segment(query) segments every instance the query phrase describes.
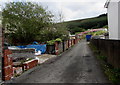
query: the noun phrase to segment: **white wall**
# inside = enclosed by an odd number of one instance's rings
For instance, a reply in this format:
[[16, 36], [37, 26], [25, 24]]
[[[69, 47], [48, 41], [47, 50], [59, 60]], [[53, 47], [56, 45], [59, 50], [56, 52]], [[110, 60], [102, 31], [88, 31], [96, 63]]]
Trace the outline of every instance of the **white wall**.
[[120, 2], [118, 2], [118, 38], [120, 41]]
[[2, 66], [1, 68], [2, 65], [2, 32], [1, 21], [0, 24], [0, 82], [1, 84], [1, 80], [2, 76], [1, 77], [2, 73], [1, 74]]
[[118, 24], [119, 19], [118, 18], [120, 15], [118, 15], [118, 2], [110, 2], [108, 8], [108, 19], [109, 33], [109, 39], [120, 39], [119, 35], [117, 34], [120, 33], [119, 30], [120, 32], [120, 30], [117, 29], [120, 28], [120, 26], [119, 28], [120, 24], [119, 26]]

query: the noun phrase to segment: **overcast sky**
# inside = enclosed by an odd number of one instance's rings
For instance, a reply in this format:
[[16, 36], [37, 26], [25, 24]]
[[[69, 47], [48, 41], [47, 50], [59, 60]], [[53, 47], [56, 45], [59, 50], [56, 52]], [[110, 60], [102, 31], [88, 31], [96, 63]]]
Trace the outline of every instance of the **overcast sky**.
[[0, 4], [2, 4], [6, 2], [15, 1], [25, 1], [38, 2], [45, 7], [48, 7], [48, 11], [49, 9], [53, 14], [57, 16], [58, 14], [62, 12], [63, 16], [64, 16], [64, 20], [67, 21], [73, 20], [80, 19], [88, 18], [97, 16], [101, 14], [106, 13], [106, 8], [104, 8], [104, 3], [105, 5], [106, 0], [0, 0], [1, 1]]

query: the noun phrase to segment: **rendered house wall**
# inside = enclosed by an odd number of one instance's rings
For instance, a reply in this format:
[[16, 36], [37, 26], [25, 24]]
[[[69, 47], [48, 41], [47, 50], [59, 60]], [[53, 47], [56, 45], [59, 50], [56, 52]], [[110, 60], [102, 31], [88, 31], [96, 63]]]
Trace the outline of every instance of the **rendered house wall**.
[[2, 52], [2, 31], [1, 22], [0, 24], [0, 81], [1, 83], [2, 74], [1, 70], [2, 72], [2, 55], [3, 57]]
[[118, 2], [118, 39], [120, 39], [120, 2]]
[[120, 27], [119, 22], [119, 18], [118, 18], [120, 15], [118, 15], [119, 11], [118, 11], [120, 6], [117, 5], [119, 5], [118, 2], [110, 2], [108, 8], [108, 20], [109, 34], [109, 39], [116, 39], [116, 40], [120, 39], [120, 34], [119, 36], [120, 31], [119, 33], [120, 29], [119, 31]]

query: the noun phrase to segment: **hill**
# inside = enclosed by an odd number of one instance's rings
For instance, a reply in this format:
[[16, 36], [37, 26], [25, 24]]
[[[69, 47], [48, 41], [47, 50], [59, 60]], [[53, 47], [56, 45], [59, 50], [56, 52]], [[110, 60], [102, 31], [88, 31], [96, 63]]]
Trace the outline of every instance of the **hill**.
[[101, 28], [107, 25], [108, 25], [107, 18], [107, 14], [104, 14], [100, 15], [96, 17], [84, 19], [78, 20], [76, 20], [65, 22], [66, 26], [67, 24], [68, 30], [72, 33], [70, 34], [75, 34], [77, 32], [81, 32], [86, 30], [89, 29]]

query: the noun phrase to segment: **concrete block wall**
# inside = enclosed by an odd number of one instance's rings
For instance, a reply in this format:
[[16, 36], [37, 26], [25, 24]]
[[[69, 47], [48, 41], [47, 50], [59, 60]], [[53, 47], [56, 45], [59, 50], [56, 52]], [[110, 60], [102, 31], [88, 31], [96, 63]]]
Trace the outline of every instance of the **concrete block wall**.
[[13, 58], [13, 60], [17, 58], [23, 58], [21, 57], [30, 58], [34, 58], [35, 53], [35, 49], [11, 49]]

